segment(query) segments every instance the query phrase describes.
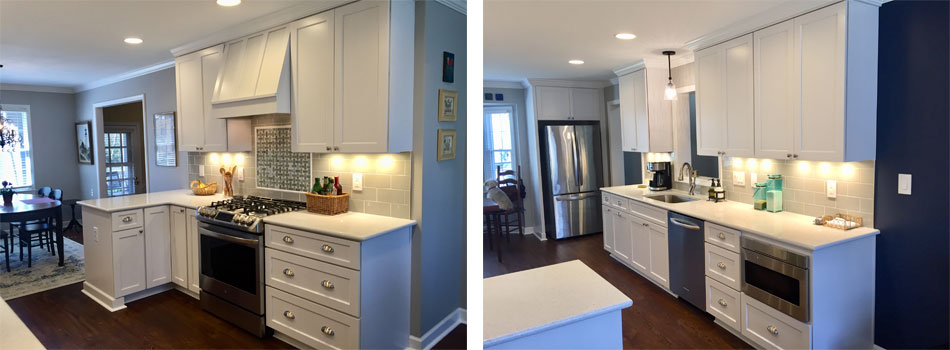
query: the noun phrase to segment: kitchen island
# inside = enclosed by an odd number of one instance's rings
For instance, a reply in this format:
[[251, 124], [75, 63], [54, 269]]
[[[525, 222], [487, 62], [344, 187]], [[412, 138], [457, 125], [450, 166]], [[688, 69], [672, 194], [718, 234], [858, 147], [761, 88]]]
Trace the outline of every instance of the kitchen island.
[[505, 349], [534, 348], [622, 348], [621, 310], [632, 305], [632, 300], [579, 260], [483, 279], [484, 325], [483, 344], [485, 348]]

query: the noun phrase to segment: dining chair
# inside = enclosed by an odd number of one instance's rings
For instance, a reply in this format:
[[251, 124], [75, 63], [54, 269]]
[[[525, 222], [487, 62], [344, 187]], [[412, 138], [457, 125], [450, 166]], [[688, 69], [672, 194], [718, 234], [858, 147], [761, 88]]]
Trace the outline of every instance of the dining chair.
[[55, 256], [56, 254], [51, 237], [51, 232], [53, 231], [52, 218], [48, 217], [36, 221], [32, 223], [21, 223], [17, 228], [17, 232], [19, 239], [19, 247], [20, 259], [22, 262], [23, 256], [23, 249], [27, 247], [28, 259], [28, 267], [32, 267], [32, 248], [37, 247], [45, 248]]
[[43, 197], [47, 197], [51, 194], [52, 190], [52, 188], [48, 186], [43, 186], [45, 187], [41, 187], [37, 192], [38, 195]]
[[524, 234], [524, 206], [523, 199], [526, 195], [526, 191], [521, 174], [520, 164], [515, 170], [508, 170], [502, 171], [500, 166], [497, 167], [497, 175], [496, 180], [499, 184], [499, 188], [505, 192], [514, 204], [513, 208], [509, 210], [500, 212], [497, 218], [501, 221], [502, 229], [505, 235], [506, 241], [510, 241], [510, 234], [517, 233], [523, 238]]
[[13, 242], [12, 235], [12, 224], [10, 224], [10, 230], [8, 231], [2, 229], [2, 223], [0, 223], [0, 241], [2, 241], [2, 248], [5, 258], [5, 263], [6, 271], [9, 272], [11, 271], [10, 266], [10, 254], [11, 246]]

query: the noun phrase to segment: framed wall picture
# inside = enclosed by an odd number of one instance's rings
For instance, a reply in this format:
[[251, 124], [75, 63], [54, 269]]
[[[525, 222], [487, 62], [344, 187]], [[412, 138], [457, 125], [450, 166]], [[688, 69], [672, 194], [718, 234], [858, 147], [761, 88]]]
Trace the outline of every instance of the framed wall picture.
[[170, 167], [177, 167], [177, 145], [175, 112], [159, 113], [154, 115], [155, 135], [154, 133], [155, 151], [155, 160], [157, 166]]
[[443, 52], [443, 71], [442, 80], [443, 82], [452, 83], [454, 82], [454, 71], [455, 57], [454, 53], [447, 52]]
[[79, 164], [87, 164], [91, 165], [94, 164], [94, 153], [91, 134], [93, 130], [91, 125], [91, 121], [86, 121], [84, 122], [77, 122], [76, 125], [78, 160]]
[[458, 107], [458, 95], [457, 91], [441, 89], [439, 91], [439, 114], [438, 121], [443, 122], [442, 121], [451, 122], [457, 121]]
[[438, 129], [438, 146], [437, 161], [451, 160], [456, 158], [457, 129]]

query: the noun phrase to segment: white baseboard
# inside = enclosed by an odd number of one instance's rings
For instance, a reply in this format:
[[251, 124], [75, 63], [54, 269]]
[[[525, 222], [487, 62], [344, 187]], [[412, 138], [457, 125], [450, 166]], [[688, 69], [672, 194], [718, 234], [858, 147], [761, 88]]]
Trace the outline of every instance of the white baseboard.
[[166, 283], [158, 286], [128, 295], [124, 297], [126, 303], [132, 302], [141, 299], [164, 292], [173, 289], [174, 284], [170, 283]]
[[124, 301], [124, 298], [113, 298], [91, 284], [87, 281], [83, 281], [83, 286], [82, 293], [90, 298], [111, 312], [121, 310], [126, 308]]
[[447, 316], [428, 331], [420, 338], [410, 335], [409, 345], [409, 349], [420, 350], [429, 350], [460, 324], [467, 323], [467, 313], [466, 309], [458, 308]]

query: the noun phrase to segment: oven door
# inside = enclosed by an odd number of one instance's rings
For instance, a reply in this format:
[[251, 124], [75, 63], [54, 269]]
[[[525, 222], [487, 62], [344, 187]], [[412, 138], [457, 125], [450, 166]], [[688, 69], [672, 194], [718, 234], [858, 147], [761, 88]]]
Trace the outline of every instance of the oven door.
[[777, 310], [803, 322], [808, 322], [809, 316], [809, 299], [808, 270], [756, 252], [748, 249], [743, 249], [743, 276], [742, 291], [749, 296], [766, 304]]
[[207, 223], [199, 222], [198, 226], [200, 253], [200, 288], [204, 291], [235, 304], [247, 310], [260, 315], [264, 313], [264, 291], [262, 274], [263, 256], [263, 240], [261, 236], [235, 230]]

